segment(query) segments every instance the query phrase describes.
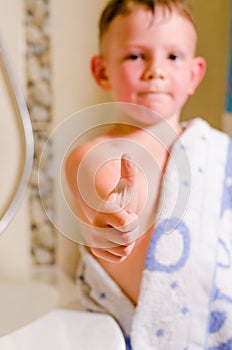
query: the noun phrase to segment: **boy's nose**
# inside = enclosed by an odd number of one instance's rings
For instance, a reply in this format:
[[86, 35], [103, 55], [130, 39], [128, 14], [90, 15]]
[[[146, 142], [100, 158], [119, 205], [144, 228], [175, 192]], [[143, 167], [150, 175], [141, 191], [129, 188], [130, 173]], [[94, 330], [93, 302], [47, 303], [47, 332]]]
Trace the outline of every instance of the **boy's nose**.
[[152, 65], [154, 66], [149, 66], [145, 71], [143, 76], [144, 80], [161, 79], [165, 79], [167, 76], [166, 71], [165, 73], [164, 69], [159, 66], [156, 66]]

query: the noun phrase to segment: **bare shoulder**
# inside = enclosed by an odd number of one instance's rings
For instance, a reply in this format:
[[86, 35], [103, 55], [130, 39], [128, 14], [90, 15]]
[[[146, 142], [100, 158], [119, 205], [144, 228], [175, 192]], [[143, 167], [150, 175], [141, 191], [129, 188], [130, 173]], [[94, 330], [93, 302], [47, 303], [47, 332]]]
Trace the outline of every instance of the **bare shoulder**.
[[69, 152], [66, 158], [65, 163], [65, 171], [66, 177], [70, 187], [75, 194], [76, 191], [76, 178], [77, 172], [81, 162], [85, 157], [88, 152], [94, 147], [98, 140], [94, 140], [94, 141], [83, 143], [76, 146]]

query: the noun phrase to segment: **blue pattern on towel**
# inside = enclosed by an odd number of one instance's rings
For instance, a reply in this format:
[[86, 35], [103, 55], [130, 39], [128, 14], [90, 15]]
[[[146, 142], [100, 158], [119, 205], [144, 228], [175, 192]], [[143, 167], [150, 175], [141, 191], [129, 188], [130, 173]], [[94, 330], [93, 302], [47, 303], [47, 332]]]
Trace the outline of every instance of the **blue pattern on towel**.
[[222, 201], [221, 214], [221, 218], [223, 215], [225, 210], [230, 209], [232, 209], [232, 140], [230, 140], [229, 145], [228, 152], [227, 163], [225, 171], [225, 175], [223, 193]]
[[[215, 334], [220, 332], [226, 326], [227, 322], [231, 322], [228, 318], [228, 311], [232, 304], [232, 295], [228, 295], [221, 290], [221, 286], [217, 285], [217, 277], [216, 279], [216, 285], [212, 296], [211, 305], [211, 312], [210, 316], [209, 333], [211, 334]], [[222, 221], [226, 211], [232, 209], [232, 140], [230, 140], [228, 149], [227, 160], [225, 170], [225, 174], [221, 206], [221, 219]], [[227, 242], [223, 239], [220, 236], [223, 236], [223, 232], [220, 232], [219, 235], [218, 243], [220, 256], [217, 266], [216, 275], [218, 270], [231, 270], [231, 260], [230, 249]], [[232, 350], [232, 337], [214, 346], [208, 347], [208, 350]], [[221, 260], [223, 256], [223, 261], [219, 261]]]
[[222, 343], [219, 345], [211, 347], [210, 347], [206, 350], [232, 350], [232, 338], [227, 341], [228, 342]]
[[132, 350], [131, 341], [130, 337], [128, 336], [124, 338], [126, 339], [125, 340], [126, 350]]
[[[184, 266], [188, 258], [190, 251], [190, 237], [189, 230], [185, 223], [176, 217], [172, 218], [163, 220], [154, 231], [148, 249], [145, 262], [145, 268], [151, 271], [158, 270], [164, 272], [171, 273], [178, 270]], [[175, 229], [182, 236], [183, 244], [183, 251], [181, 252], [179, 260], [168, 265], [165, 265], [159, 262], [156, 256], [157, 245], [160, 239], [164, 238], [168, 240], [169, 234], [170, 236]]]

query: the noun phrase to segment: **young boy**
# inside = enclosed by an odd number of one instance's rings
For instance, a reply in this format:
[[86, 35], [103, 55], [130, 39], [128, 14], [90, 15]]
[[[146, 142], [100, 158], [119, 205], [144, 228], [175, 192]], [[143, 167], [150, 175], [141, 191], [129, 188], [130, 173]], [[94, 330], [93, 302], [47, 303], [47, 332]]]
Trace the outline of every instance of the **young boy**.
[[83, 248], [79, 273], [80, 286], [87, 306], [92, 309], [111, 313], [119, 322], [126, 335], [131, 338], [132, 350], [155, 349], [232, 349], [232, 285], [231, 244], [232, 211], [231, 187], [227, 186], [232, 175], [231, 144], [227, 136], [212, 129], [199, 118], [188, 124], [179, 123], [181, 110], [189, 96], [193, 94], [204, 76], [205, 60], [196, 56], [197, 34], [190, 7], [185, 0], [112, 0], [106, 6], [100, 21], [100, 53], [92, 58], [92, 72], [97, 83], [102, 89], [111, 91], [113, 100], [121, 103], [117, 106], [126, 119], [117, 122], [104, 134], [73, 149], [66, 160], [66, 172], [68, 181], [76, 202], [77, 213], [85, 228], [88, 250]]

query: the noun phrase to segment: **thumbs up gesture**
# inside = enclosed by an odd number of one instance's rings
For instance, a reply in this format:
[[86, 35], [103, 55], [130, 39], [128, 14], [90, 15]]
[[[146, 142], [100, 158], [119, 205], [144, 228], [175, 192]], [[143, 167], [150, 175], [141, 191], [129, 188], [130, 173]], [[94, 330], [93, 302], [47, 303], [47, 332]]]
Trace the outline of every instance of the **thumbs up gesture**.
[[[139, 227], [138, 218], [136, 211], [138, 204], [137, 177], [137, 169], [131, 160], [129, 154], [124, 154], [121, 158], [121, 176], [116, 186], [109, 195], [100, 211], [96, 213], [94, 221], [94, 227], [96, 227], [96, 231], [95, 240], [97, 244], [94, 247], [90, 248], [93, 254], [101, 258], [110, 262], [122, 262], [131, 252], [135, 244], [135, 241], [139, 234]], [[101, 228], [100, 232], [98, 228]]]

